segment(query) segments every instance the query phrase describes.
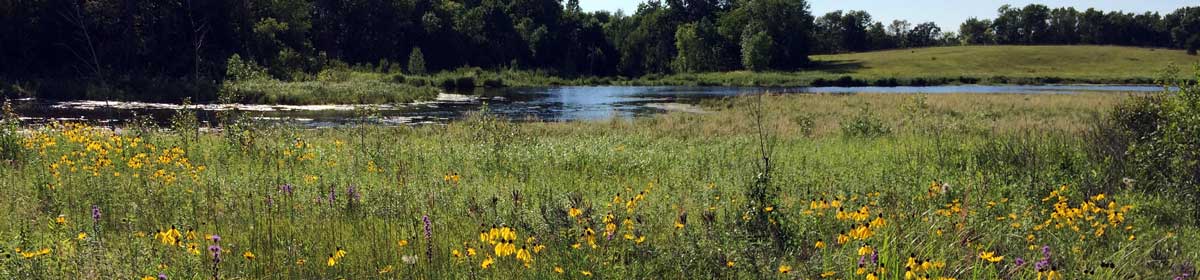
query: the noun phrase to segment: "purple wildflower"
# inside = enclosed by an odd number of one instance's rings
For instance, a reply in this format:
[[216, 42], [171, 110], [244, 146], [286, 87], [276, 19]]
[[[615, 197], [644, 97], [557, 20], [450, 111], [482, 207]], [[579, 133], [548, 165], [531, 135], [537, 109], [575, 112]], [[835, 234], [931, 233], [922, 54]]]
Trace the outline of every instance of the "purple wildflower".
[[330, 188], [328, 197], [330, 206], [333, 206], [333, 204], [336, 200], [336, 193], [333, 187], [331, 186]]
[[361, 197], [361, 194], [359, 193], [354, 185], [349, 185], [347, 191], [347, 195], [351, 202], [359, 201]]
[[157, 275], [157, 279], [160, 280], [168, 280], [168, 278], [165, 274], [161, 273]]
[[284, 184], [279, 187], [279, 191], [289, 196], [293, 195], [294, 191], [293, 186], [292, 186], [289, 184]]
[[427, 259], [432, 258], [432, 242], [433, 244], [432, 237], [432, 225], [431, 220], [427, 214], [422, 216], [422, 220], [424, 224], [424, 236], [426, 240], [426, 253]]
[[873, 250], [871, 256], [871, 261], [873, 264], [877, 264], [878, 262], [879, 255], [877, 250]]
[[102, 214], [100, 208], [96, 205], [92, 205], [92, 217], [94, 221], [95, 222], [99, 222], [102, 216]]
[[1017, 257], [1014, 261], [1015, 265], [1019, 267], [1020, 267], [1026, 264], [1026, 262], [1023, 258]]
[[221, 238], [219, 235], [215, 234], [214, 233], [211, 237], [212, 241], [220, 243], [219, 242]]
[[866, 260], [866, 256], [860, 256], [860, 257], [858, 261], [858, 265], [859, 267], [863, 267], [865, 264]]
[[1048, 245], [1044, 245], [1042, 248], [1042, 252], [1044, 259], [1048, 260], [1050, 259], [1052, 254], [1051, 253], [1050, 247]]
[[1036, 271], [1040, 272], [1045, 271], [1045, 270], [1049, 265], [1049, 260], [1045, 259], [1044, 259], [1035, 263], [1035, 267]]

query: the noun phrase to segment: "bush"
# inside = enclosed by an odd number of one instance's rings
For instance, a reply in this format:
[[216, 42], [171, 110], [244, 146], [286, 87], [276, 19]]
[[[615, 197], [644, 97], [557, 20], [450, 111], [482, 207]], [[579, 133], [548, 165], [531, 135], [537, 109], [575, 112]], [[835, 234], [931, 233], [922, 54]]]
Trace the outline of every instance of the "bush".
[[252, 80], [259, 79], [266, 79], [268, 76], [266, 69], [249, 60], [243, 60], [238, 54], [234, 54], [227, 60], [226, 67], [226, 75], [225, 80], [228, 81]]
[[0, 161], [16, 161], [21, 159], [22, 152], [21, 141], [21, 137], [18, 132], [19, 126], [19, 118], [15, 113], [9, 101], [5, 100], [0, 111]]
[[858, 115], [851, 119], [842, 123], [842, 129], [843, 135], [851, 137], [872, 138], [890, 135], [892, 131], [887, 125], [870, 111], [868, 106], [864, 106]]
[[418, 47], [412, 50], [409, 56], [408, 66], [408, 70], [410, 74], [421, 75], [425, 74], [427, 69], [426, 68], [424, 57], [421, 49]]
[[[1170, 70], [1163, 80], [1162, 85], [1177, 87], [1179, 91], [1165, 91], [1149, 97], [1134, 97], [1119, 106], [1109, 114], [1108, 118], [1093, 130], [1093, 158], [1107, 163], [1110, 175], [1101, 180], [1106, 184], [1116, 184], [1117, 180], [1125, 181], [1128, 177], [1141, 190], [1174, 198], [1179, 204], [1192, 206], [1193, 220], [1200, 223], [1200, 86], [1187, 80], [1175, 78], [1176, 70]], [[1200, 66], [1194, 79], [1200, 82]]]

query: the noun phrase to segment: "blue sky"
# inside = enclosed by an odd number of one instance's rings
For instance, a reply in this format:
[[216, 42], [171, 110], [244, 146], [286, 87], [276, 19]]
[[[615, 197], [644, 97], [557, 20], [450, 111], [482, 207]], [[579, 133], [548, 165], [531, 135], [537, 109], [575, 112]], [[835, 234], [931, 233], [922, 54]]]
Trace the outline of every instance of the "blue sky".
[[[981, 0], [946, 0], [940, 1], [928, 0], [884, 1], [849, 0], [832, 1], [809, 0], [813, 13], [818, 16], [834, 10], [864, 10], [870, 13], [876, 21], [890, 22], [895, 19], [905, 19], [915, 23], [931, 21], [935, 22], [946, 31], [956, 31], [959, 24], [969, 17], [994, 18], [997, 8], [1004, 4], [1022, 6], [1032, 3], [1040, 3], [1052, 8], [1069, 6], [1084, 9], [1092, 7], [1106, 11], [1117, 10], [1140, 13], [1148, 11], [1166, 14], [1178, 8], [1190, 5], [1200, 5], [1194, 0], [1189, 1], [1169, 0], [1153, 0], [1141, 1], [1137, 0], [1063, 1], [1003, 1]], [[632, 14], [641, 0], [580, 0], [580, 7], [587, 11], [605, 10], [614, 11], [618, 9], [626, 10], [626, 14]]]

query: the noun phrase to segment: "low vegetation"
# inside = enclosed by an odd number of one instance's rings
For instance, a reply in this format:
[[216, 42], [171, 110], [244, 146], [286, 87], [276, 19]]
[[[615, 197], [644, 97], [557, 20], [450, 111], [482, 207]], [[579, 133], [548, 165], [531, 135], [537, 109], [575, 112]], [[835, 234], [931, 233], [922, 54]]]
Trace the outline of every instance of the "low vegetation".
[[1096, 141], [1133, 133], [1127, 108], [1163, 108], [1156, 122], [1175, 129], [1163, 134], [1164, 151], [1185, 151], [1190, 139], [1174, 133], [1193, 133], [1196, 126], [1185, 121], [1195, 88], [1180, 93], [1043, 95], [793, 95], [732, 98], [703, 104], [712, 114], [674, 113], [652, 118], [570, 123], [512, 123], [485, 113], [443, 126], [401, 127], [360, 126], [312, 130], [250, 122], [193, 137], [195, 126], [179, 125], [168, 131], [131, 128], [120, 132], [79, 124], [19, 128], [19, 159], [0, 164], [0, 194], [12, 201], [0, 209], [0, 278], [160, 278], [176, 279], [295, 278], [650, 278], [670, 274], [692, 278], [969, 279], [1089, 278], [1194, 279], [1200, 248], [1195, 206], [1184, 193], [1197, 194], [1178, 172], [1165, 175], [1179, 192], [1159, 192], [1160, 181], [1130, 171], [1154, 169], [1135, 160], [1106, 159], [1140, 149], [1142, 138], [1097, 149]]

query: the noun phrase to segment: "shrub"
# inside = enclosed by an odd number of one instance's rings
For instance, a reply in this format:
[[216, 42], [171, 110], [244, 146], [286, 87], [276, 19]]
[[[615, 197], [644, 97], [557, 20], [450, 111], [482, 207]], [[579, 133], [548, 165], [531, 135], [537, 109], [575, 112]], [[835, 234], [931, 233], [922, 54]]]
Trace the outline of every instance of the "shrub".
[[266, 69], [249, 60], [243, 60], [238, 54], [234, 54], [227, 60], [226, 67], [226, 81], [234, 81], [247, 80], [264, 79], [269, 78]]
[[426, 73], [426, 67], [424, 57], [421, 49], [418, 47], [412, 50], [409, 56], [408, 67], [409, 74], [422, 75]]
[[0, 111], [0, 161], [15, 161], [20, 159], [22, 154], [21, 137], [18, 131], [19, 127], [19, 119], [12, 107], [10, 102], [5, 100]]
[[[1165, 86], [1177, 87], [1178, 91], [1165, 90], [1152, 96], [1132, 98], [1114, 109], [1105, 120], [1093, 130], [1093, 157], [1108, 164], [1109, 175], [1101, 180], [1108, 184], [1114, 184], [1119, 180], [1133, 179], [1139, 189], [1173, 198], [1183, 205], [1191, 205], [1195, 221], [1200, 223], [1200, 87], [1193, 82], [1175, 77], [1178, 70], [1171, 68], [1160, 82]], [[1198, 67], [1195, 81], [1200, 81], [1200, 67]]]
[[867, 138], [872, 138], [890, 135], [892, 131], [887, 125], [870, 111], [868, 106], [864, 106], [861, 110], [859, 114], [847, 121], [843, 121], [842, 125], [842, 131], [845, 136]]

